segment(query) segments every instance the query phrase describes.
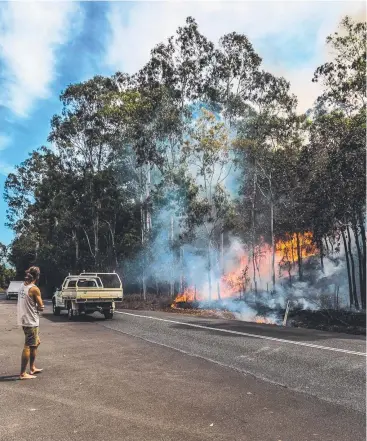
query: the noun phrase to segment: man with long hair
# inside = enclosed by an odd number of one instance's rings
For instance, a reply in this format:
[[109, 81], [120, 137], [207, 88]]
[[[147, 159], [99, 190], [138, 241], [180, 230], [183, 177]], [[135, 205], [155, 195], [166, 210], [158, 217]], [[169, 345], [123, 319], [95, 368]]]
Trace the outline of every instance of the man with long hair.
[[[26, 271], [25, 280], [20, 289], [18, 295], [18, 302], [17, 306], [18, 314], [18, 325], [22, 326], [25, 336], [25, 345], [22, 353], [20, 379], [32, 379], [36, 378], [36, 374], [42, 372], [42, 369], [35, 368], [35, 360], [38, 347], [40, 343], [39, 330], [39, 311], [44, 311], [44, 305], [42, 300], [40, 291], [36, 284], [39, 279], [40, 273], [40, 268], [33, 266]], [[30, 369], [28, 374], [26, 371], [28, 363], [30, 363]]]

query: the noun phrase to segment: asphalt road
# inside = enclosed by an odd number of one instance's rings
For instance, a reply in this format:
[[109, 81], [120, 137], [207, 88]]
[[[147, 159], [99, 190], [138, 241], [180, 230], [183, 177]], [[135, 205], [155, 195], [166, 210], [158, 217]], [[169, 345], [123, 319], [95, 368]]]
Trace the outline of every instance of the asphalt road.
[[115, 441], [119, 440], [176, 441], [216, 440], [225, 441], [308, 441], [312, 440], [341, 441], [365, 441], [364, 405], [365, 389], [365, 340], [361, 337], [297, 329], [290, 329], [214, 319], [203, 319], [175, 314], [139, 312], [116, 313], [113, 320], [106, 321], [96, 315], [69, 323], [65, 317], [54, 317], [48, 307], [41, 320], [41, 345], [38, 359], [45, 371], [34, 381], [16, 381], [23, 339], [22, 332], [15, 326], [15, 302], [0, 301], [0, 382], [0, 439], [5, 441], [92, 440]]
[[197, 356], [205, 359], [273, 383], [360, 411], [365, 410], [365, 387], [366, 343], [364, 338], [342, 334], [328, 333], [313, 330], [288, 328], [235, 321], [212, 319], [200, 319], [193, 317], [155, 312], [151, 313], [120, 312], [113, 321], [102, 322], [102, 325], [114, 330], [181, 351], [186, 354]]

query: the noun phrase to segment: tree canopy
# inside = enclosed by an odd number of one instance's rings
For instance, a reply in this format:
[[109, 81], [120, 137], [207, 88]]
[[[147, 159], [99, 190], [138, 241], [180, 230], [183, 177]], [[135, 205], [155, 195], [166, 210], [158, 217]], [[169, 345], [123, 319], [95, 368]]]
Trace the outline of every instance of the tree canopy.
[[[61, 94], [62, 111], [52, 118], [49, 139], [53, 148], [39, 147], [7, 177], [4, 196], [8, 204], [7, 223], [16, 233], [7, 258], [20, 275], [29, 264], [36, 263], [42, 267], [42, 284], [49, 290], [60, 283], [67, 273], [85, 270], [120, 271], [126, 287], [142, 287], [143, 294], [160, 282], [173, 294], [184, 267], [184, 248], [189, 246], [204, 259], [211, 285], [211, 272], [221, 273], [220, 255], [233, 237], [238, 238], [248, 252], [252, 289], [260, 289], [259, 266], [263, 245], [268, 245], [272, 256], [271, 267], [272, 293], [277, 290], [278, 273], [286, 268], [291, 282], [291, 268], [296, 265], [298, 281], [304, 281], [303, 251], [305, 237], [309, 235], [320, 259], [321, 271], [326, 257], [346, 258], [349, 303], [356, 308], [366, 305], [365, 172], [366, 86], [366, 23], [355, 23], [348, 16], [341, 21], [341, 30], [328, 37], [327, 44], [333, 51], [333, 59], [316, 69], [313, 81], [321, 82], [324, 90], [307, 116], [297, 114], [297, 99], [290, 91], [290, 83], [263, 70], [261, 59], [246, 36], [234, 32], [223, 36], [217, 45], [201, 34], [195, 20], [190, 16], [171, 38], [152, 49], [149, 62], [132, 76], [119, 72], [110, 77], [97, 76], [82, 83], [69, 85]], [[274, 260], [280, 241], [292, 244], [290, 249], [284, 246], [281, 263]]]

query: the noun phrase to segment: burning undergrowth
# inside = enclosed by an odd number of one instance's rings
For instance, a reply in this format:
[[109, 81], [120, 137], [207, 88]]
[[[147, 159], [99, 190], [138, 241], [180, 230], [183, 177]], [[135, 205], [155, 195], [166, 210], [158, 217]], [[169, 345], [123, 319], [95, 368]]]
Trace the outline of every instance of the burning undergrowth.
[[[315, 310], [329, 306], [330, 302], [338, 302], [341, 308], [344, 300], [340, 294], [337, 300], [333, 289], [343, 278], [337, 272], [343, 269], [343, 265], [331, 264], [326, 266], [328, 274], [321, 272], [316, 248], [312, 242], [312, 236], [309, 232], [302, 235], [289, 235], [285, 240], [276, 242], [275, 263], [277, 270], [275, 287], [271, 282], [271, 249], [267, 244], [263, 244], [260, 257], [256, 263], [255, 274], [250, 271], [251, 255], [237, 239], [232, 239], [228, 248], [224, 254], [224, 265], [222, 274], [213, 270], [209, 282], [204, 267], [200, 267], [198, 279], [196, 268], [188, 268], [186, 280], [187, 284], [174, 299], [171, 306], [174, 309], [182, 308], [186, 309], [190, 308], [208, 310], [226, 311], [233, 314], [236, 319], [253, 322], [273, 324], [281, 324], [287, 302], [295, 309], [306, 309]], [[302, 259], [303, 271], [303, 281], [298, 281], [297, 270], [299, 266], [299, 259]], [[334, 286], [329, 284], [334, 281]]]
[[212, 316], [219, 318], [229, 318], [243, 321], [259, 323], [265, 324], [280, 325], [282, 321], [282, 317], [281, 310], [277, 311], [271, 309], [262, 304], [262, 306], [258, 305], [257, 309], [253, 309], [244, 301], [233, 299], [223, 299], [225, 300], [206, 302], [174, 302], [171, 306], [172, 309], [177, 310], [193, 311], [194, 310], [210, 312]]
[[[163, 220], [168, 226], [157, 234], [151, 248], [154, 252], [143, 257], [148, 264], [142, 265], [143, 258], [139, 258], [137, 262], [131, 262], [130, 268], [144, 268], [144, 272], [140, 273], [149, 293], [155, 293], [172, 299], [167, 306], [161, 306], [157, 309], [201, 315], [206, 314], [218, 317], [225, 314], [227, 318], [234, 318], [239, 320], [278, 325], [282, 323], [286, 306], [289, 301], [291, 311], [342, 310], [348, 305], [348, 290], [345, 264], [342, 251], [332, 258], [325, 258], [321, 268], [319, 253], [313, 243], [311, 233], [299, 234], [290, 234], [282, 240], [276, 241], [275, 264], [275, 286], [272, 282], [272, 257], [271, 246], [262, 242], [253, 270], [251, 250], [235, 238], [229, 237], [221, 251], [213, 247], [211, 251], [211, 269], [209, 274], [207, 256], [200, 243], [186, 244], [180, 246], [178, 254], [172, 251], [170, 236], [179, 236], [178, 225], [171, 229], [173, 216], [167, 212]], [[302, 277], [300, 277], [300, 258], [302, 262]]]
[[[294, 310], [344, 309], [348, 304], [348, 283], [343, 246], [339, 247], [336, 254], [321, 258], [310, 231], [282, 233], [282, 237], [278, 237], [260, 224], [252, 227], [252, 232], [241, 232], [243, 241], [227, 232], [226, 210], [230, 212], [239, 190], [233, 191], [233, 183], [238, 181], [230, 164], [230, 154], [226, 149], [222, 152], [214, 151], [217, 160], [205, 165], [205, 175], [196, 171], [203, 170], [202, 157], [195, 146], [188, 143], [184, 149], [189, 158], [187, 172], [197, 189], [190, 194], [193, 201], [183, 200], [181, 192], [167, 186], [158, 209], [151, 215], [149, 204], [142, 206], [142, 252], [124, 268], [124, 274], [140, 282], [142, 297], [145, 302], [149, 293], [155, 292], [170, 296], [170, 307], [172, 311], [215, 311], [219, 314], [225, 313], [241, 320], [263, 323], [281, 324], [287, 304]], [[261, 228], [267, 232], [265, 238], [258, 235]]]

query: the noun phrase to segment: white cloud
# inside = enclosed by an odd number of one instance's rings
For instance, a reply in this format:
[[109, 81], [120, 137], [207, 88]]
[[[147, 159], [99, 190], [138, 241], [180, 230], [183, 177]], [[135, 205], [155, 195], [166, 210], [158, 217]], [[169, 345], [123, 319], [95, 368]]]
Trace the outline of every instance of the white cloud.
[[[13, 167], [5, 161], [4, 162], [1, 158], [0, 161], [0, 175], [2, 175], [6, 176], [14, 171], [14, 167]], [[0, 133], [0, 152], [6, 149], [10, 146], [12, 140], [10, 136], [3, 134]]]
[[308, 26], [313, 22], [318, 24], [316, 37], [317, 45], [314, 49], [315, 54], [302, 65], [298, 62], [294, 68], [285, 66], [281, 61], [274, 63], [267, 63], [265, 51], [263, 55], [265, 68], [276, 74], [285, 76], [292, 83], [292, 90], [299, 98], [299, 110], [303, 111], [310, 107], [320, 91], [320, 86], [311, 82], [313, 73], [317, 66], [326, 60], [325, 43], [326, 36], [335, 30], [342, 16], [346, 14], [355, 15], [364, 7], [364, 3], [351, 1], [338, 2], [296, 1], [245, 2], [213, 1], [209, 2], [138, 2], [128, 8], [124, 2], [111, 4], [108, 16], [111, 32], [106, 54], [106, 63], [113, 69], [131, 73], [137, 70], [148, 60], [150, 50], [157, 44], [173, 34], [178, 27], [184, 25], [186, 16], [194, 16], [202, 33], [215, 42], [226, 33], [234, 31], [246, 34], [253, 43], [256, 51], [256, 41], [269, 37], [269, 46], [266, 50], [276, 49], [283, 41], [285, 45], [297, 38], [301, 44], [307, 45]]
[[9, 146], [11, 142], [11, 138], [8, 135], [0, 134], [0, 151], [3, 150], [4, 150]]
[[8, 176], [8, 174], [13, 173], [15, 169], [14, 167], [5, 162], [1, 160], [0, 161], [0, 175]]
[[77, 3], [67, 2], [25, 2], [1, 2], [0, 7], [0, 51], [1, 83], [2, 93], [0, 104], [4, 105], [20, 116], [26, 116], [35, 100], [48, 98], [50, 92], [49, 87], [56, 74], [57, 52], [58, 47], [66, 42], [70, 36], [70, 28], [76, 13], [79, 9]]

